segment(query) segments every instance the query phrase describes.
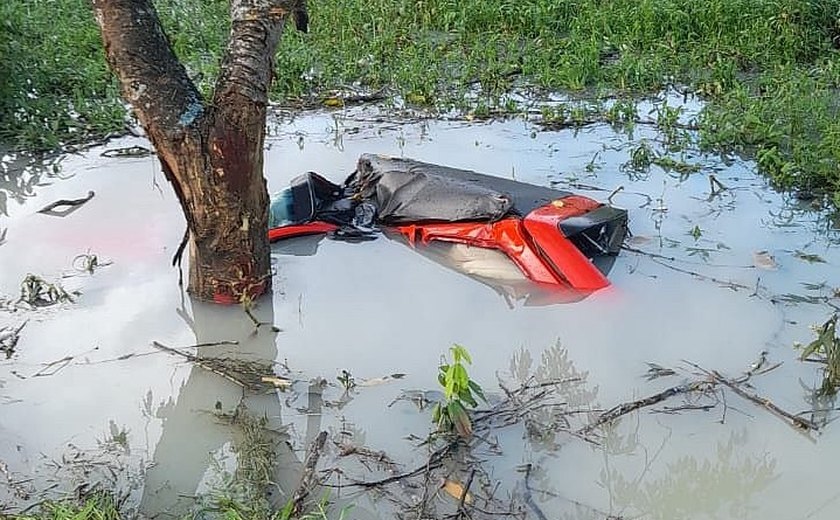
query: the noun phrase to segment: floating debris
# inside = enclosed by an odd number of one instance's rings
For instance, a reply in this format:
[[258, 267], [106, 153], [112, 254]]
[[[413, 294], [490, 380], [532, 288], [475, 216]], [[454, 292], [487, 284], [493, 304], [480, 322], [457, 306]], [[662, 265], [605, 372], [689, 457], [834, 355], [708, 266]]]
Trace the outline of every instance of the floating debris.
[[[64, 217], [75, 211], [94, 197], [95, 193], [92, 189], [85, 197], [74, 199], [61, 199], [47, 205], [37, 212], [54, 216]], [[63, 209], [57, 209], [57, 208], [66, 207]]]
[[96, 254], [93, 254], [89, 252], [78, 255], [73, 259], [72, 264], [74, 269], [81, 272], [86, 272], [92, 275], [96, 269], [113, 264], [109, 261], [101, 262]]
[[19, 340], [21, 330], [23, 329], [27, 322], [25, 321], [16, 327], [12, 326], [5, 326], [0, 328], [0, 352], [6, 353], [6, 359], [10, 358], [15, 351], [15, 348]]
[[677, 374], [674, 370], [667, 368], [661, 366], [655, 363], [648, 362], [647, 364], [649, 368], [645, 376], [648, 381], [651, 381], [658, 378], [671, 376]]
[[276, 388], [285, 389], [289, 388], [293, 384], [292, 380], [275, 376], [261, 376], [261, 382], [271, 384], [275, 386]]
[[471, 504], [473, 501], [473, 497], [465, 487], [464, 485], [459, 482], [447, 479], [445, 479], [441, 486], [443, 490], [457, 500], [462, 501], [467, 504]]
[[51, 283], [38, 276], [32, 274], [28, 274], [21, 283], [21, 289], [19, 301], [35, 307], [44, 307], [54, 305], [58, 303], [68, 302], [73, 303], [75, 297], [81, 294], [77, 291], [68, 292], [59, 283]]
[[772, 271], [778, 269], [778, 264], [776, 261], [774, 256], [765, 250], [761, 250], [753, 253], [753, 264], [756, 268], [764, 270], [768, 270]]
[[808, 253], [798, 250], [794, 252], [794, 257], [803, 261], [810, 263], [826, 263], [826, 261], [820, 256], [816, 254]]
[[264, 393], [281, 388], [288, 388], [294, 381], [279, 376], [275, 373], [274, 366], [271, 362], [258, 360], [250, 361], [226, 357], [199, 357], [165, 345], [159, 342], [155, 341], [151, 344], [158, 349], [181, 357], [204, 369], [214, 373], [232, 382], [243, 389], [255, 393]]
[[362, 387], [369, 387], [376, 386], [388, 383], [397, 380], [404, 378], [406, 374], [400, 373], [397, 373], [389, 375], [363, 380], [355, 383], [355, 386]]
[[356, 382], [355, 379], [350, 372], [345, 369], [342, 369], [339, 375], [336, 379], [342, 386], [347, 392], [356, 386]]
[[138, 158], [147, 157], [152, 155], [155, 153], [150, 149], [143, 146], [136, 145], [127, 147], [109, 149], [102, 152], [99, 156], [113, 158]]

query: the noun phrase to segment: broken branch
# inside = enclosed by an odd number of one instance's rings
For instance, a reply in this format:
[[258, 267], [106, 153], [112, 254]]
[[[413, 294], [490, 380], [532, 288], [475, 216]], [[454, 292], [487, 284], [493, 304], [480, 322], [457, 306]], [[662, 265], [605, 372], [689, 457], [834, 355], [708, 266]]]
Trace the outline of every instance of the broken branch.
[[152, 345], [157, 348], [164, 351], [184, 358], [200, 367], [224, 378], [230, 381], [244, 389], [248, 388], [247, 384], [230, 374], [209, 365], [203, 362], [197, 357], [179, 350], [162, 344], [153, 340]]
[[705, 391], [710, 389], [712, 385], [707, 381], [697, 381], [672, 387], [653, 395], [634, 401], [620, 404], [610, 409], [603, 413], [593, 422], [582, 428], [577, 432], [584, 435], [603, 425], [611, 422], [634, 411], [644, 408], [656, 405], [672, 397], [699, 391]]
[[[90, 200], [94, 197], [95, 193], [91, 189], [85, 197], [74, 199], [61, 199], [45, 206], [38, 211], [38, 213], [46, 214], [63, 217], [68, 215], [76, 209]], [[68, 206], [64, 210], [57, 210], [55, 209], [63, 206]]]
[[320, 458], [327, 438], [327, 431], [322, 431], [312, 442], [307, 450], [300, 482], [293, 495], [291, 513], [291, 517], [298, 517], [303, 509], [303, 504], [306, 498], [309, 494], [314, 482], [315, 469]]
[[790, 422], [791, 425], [799, 431], [818, 431], [819, 427], [813, 422], [804, 418], [794, 415], [780, 408], [767, 398], [762, 397], [754, 393], [747, 391], [735, 382], [725, 378], [716, 371], [711, 371], [710, 374], [714, 381], [717, 381], [730, 389], [739, 396], [756, 404], [757, 405], [766, 409], [778, 417]]

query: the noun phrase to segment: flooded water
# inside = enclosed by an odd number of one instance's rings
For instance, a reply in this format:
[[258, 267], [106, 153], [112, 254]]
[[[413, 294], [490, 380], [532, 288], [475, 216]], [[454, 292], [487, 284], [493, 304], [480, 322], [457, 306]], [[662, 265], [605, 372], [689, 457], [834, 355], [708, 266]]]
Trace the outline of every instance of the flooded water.
[[[840, 234], [826, 215], [771, 191], [750, 162], [685, 151], [683, 160], [702, 168], [685, 176], [654, 166], [639, 172], [623, 166], [639, 142], [662, 146], [655, 129], [642, 124], [629, 136], [602, 125], [545, 133], [523, 119], [499, 122], [392, 121], [373, 108], [278, 117], [267, 140], [266, 167], [270, 192], [281, 190], [292, 177], [311, 170], [339, 182], [354, 170], [357, 157], [364, 151], [403, 156], [575, 191], [629, 209], [632, 248], [652, 254], [622, 251], [610, 274], [613, 286], [576, 303], [528, 306], [387, 238], [356, 244], [313, 237], [274, 245], [274, 294], [256, 307], [255, 316], [280, 328], [255, 327], [244, 311], [191, 303], [178, 286], [178, 272], [169, 263], [185, 228], [177, 203], [154, 158], [111, 158], [99, 156], [103, 149], [146, 144], [142, 139], [126, 138], [60, 160], [60, 173], [36, 163], [20, 174], [34, 186], [0, 185], [8, 194], [5, 243], [0, 246], [0, 293], [17, 298], [21, 281], [29, 272], [81, 293], [75, 301], [41, 309], [0, 312], [0, 326], [25, 324], [13, 355], [0, 362], [0, 504], [14, 511], [47, 496], [68, 492], [79, 482], [114, 482], [131, 492], [126, 508], [148, 515], [184, 511], [243, 456], [243, 431], [218, 417], [248, 407], [279, 440], [276, 500], [295, 488], [305, 448], [319, 431], [387, 455], [407, 471], [425, 463], [428, 452], [406, 439], [429, 434], [431, 413], [405, 401], [392, 402], [405, 390], [436, 390], [440, 358], [454, 342], [466, 346], [475, 360], [469, 375], [497, 396], [497, 376], [538, 372], [586, 379], [573, 397], [576, 406], [604, 409], [660, 392], [688, 376], [647, 381], [648, 362], [688, 370], [684, 360], [729, 376], [739, 376], [766, 351], [768, 360], [784, 365], [753, 380], [754, 390], [793, 414], [834, 404], [814, 403], [811, 390], [821, 382], [816, 365], [799, 362], [792, 343], [812, 340], [811, 325], [824, 323], [837, 303]], [[711, 410], [656, 414], [647, 409], [625, 416], [598, 445], [548, 431], [537, 438], [520, 425], [491, 432], [498, 448], [483, 463], [503, 494], [518, 497], [522, 515], [529, 518], [742, 518], [833, 519], [840, 515], [840, 496], [833, 477], [840, 450], [840, 431], [830, 422], [819, 434], [805, 436], [755, 404], [730, 393]], [[227, 355], [268, 365], [265, 370], [295, 381], [289, 389], [254, 395], [206, 368], [152, 346], [155, 341], [172, 348], [231, 340], [239, 344], [184, 349], [204, 359]], [[390, 518], [393, 512], [384, 500], [342, 492], [357, 518]], [[91, 189], [96, 197], [64, 218], [36, 212], [52, 200], [81, 198]], [[347, 395], [335, 379], [345, 369], [358, 381], [399, 373], [405, 377], [361, 385]], [[88, 275], [73, 268], [77, 255], [90, 251], [109, 264]], [[343, 467], [336, 447], [330, 444], [322, 466]], [[729, 189], [711, 197], [710, 173]], [[523, 466], [530, 464], [530, 485], [523, 485]], [[655, 408], [683, 405], [679, 398]]]

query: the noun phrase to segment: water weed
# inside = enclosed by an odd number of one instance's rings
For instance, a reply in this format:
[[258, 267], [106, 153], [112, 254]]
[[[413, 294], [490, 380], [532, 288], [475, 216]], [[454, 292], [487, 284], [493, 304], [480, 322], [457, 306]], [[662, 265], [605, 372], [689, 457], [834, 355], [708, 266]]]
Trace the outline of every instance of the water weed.
[[837, 335], [836, 330], [839, 314], [835, 314], [822, 325], [813, 329], [817, 337], [806, 346], [796, 345], [802, 350], [801, 359], [815, 361], [823, 365], [823, 378], [822, 385], [818, 390], [818, 394], [834, 396], [840, 386], [840, 339]]

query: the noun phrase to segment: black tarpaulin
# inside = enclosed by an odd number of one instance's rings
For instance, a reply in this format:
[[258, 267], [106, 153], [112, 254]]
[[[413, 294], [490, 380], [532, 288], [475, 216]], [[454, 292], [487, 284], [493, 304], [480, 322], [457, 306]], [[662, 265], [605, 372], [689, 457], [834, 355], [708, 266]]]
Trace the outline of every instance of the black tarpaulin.
[[378, 220], [384, 224], [414, 223], [428, 221], [450, 222], [469, 221], [496, 221], [510, 214], [524, 215], [537, 207], [571, 194], [559, 190], [531, 185], [461, 169], [426, 163], [414, 160], [370, 154], [360, 156], [356, 172], [347, 180], [346, 187], [354, 198], [373, 202], [378, 210]]

